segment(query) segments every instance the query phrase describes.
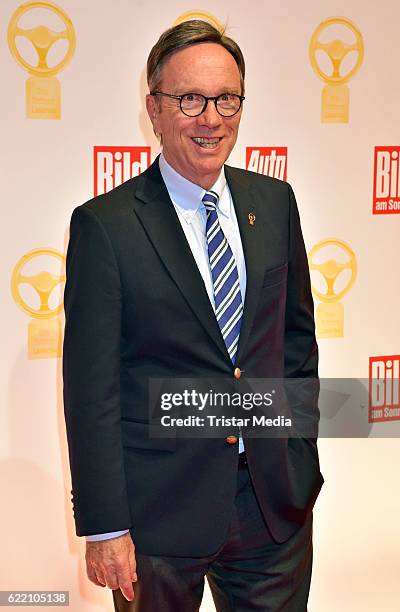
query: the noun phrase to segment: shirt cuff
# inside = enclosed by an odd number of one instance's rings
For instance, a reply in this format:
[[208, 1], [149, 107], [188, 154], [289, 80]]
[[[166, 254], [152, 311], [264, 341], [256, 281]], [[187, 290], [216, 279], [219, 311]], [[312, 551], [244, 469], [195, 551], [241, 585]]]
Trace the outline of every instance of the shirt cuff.
[[123, 530], [114, 532], [109, 532], [101, 534], [97, 534], [88, 536], [85, 536], [87, 541], [91, 542], [107, 540], [121, 536], [129, 532], [128, 528], [127, 530]]

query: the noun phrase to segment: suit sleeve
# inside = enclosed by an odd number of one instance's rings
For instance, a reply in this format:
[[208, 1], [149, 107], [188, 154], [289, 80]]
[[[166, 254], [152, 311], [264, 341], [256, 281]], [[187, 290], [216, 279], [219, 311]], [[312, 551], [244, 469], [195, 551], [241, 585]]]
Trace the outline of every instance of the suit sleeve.
[[67, 277], [64, 300], [66, 318], [63, 357], [64, 405], [72, 482], [72, 492], [77, 536], [88, 535], [128, 529], [131, 525], [123, 460], [120, 415], [120, 352], [121, 330], [121, 284], [117, 263], [110, 239], [95, 212], [87, 206], [80, 206], [73, 212], [70, 228], [70, 238], [67, 255]]
[[318, 402], [319, 390], [318, 367], [318, 349], [315, 334], [314, 311], [308, 263], [295, 196], [291, 187], [289, 187], [290, 225], [288, 277], [287, 284], [287, 296], [285, 320], [285, 386], [291, 409], [295, 417], [296, 434], [300, 437], [317, 438], [319, 415]]

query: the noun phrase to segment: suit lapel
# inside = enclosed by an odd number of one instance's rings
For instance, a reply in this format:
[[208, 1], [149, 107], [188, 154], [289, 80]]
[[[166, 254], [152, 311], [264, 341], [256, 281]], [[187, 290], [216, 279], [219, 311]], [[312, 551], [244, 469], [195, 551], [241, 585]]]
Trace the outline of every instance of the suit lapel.
[[[225, 173], [234, 204], [239, 227], [246, 265], [246, 290], [243, 317], [236, 361], [240, 368], [240, 363], [251, 329], [254, 319], [261, 289], [265, 267], [265, 234], [262, 230], [261, 213], [251, 189], [251, 183], [246, 174], [231, 167], [225, 165]], [[253, 224], [250, 223], [249, 215], [254, 215]]]
[[204, 328], [223, 355], [229, 360], [229, 356], [224, 342], [202, 278], [173, 205], [161, 176], [157, 159], [149, 169], [138, 178], [139, 184], [135, 195], [140, 204], [135, 207], [135, 211], [160, 258], [190, 307]]

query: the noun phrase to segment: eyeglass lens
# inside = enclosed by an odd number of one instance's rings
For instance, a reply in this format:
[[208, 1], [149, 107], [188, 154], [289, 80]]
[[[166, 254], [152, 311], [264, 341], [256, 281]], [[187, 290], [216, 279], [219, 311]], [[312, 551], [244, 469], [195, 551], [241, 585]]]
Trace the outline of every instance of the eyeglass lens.
[[[184, 113], [190, 116], [195, 116], [202, 113], [206, 105], [206, 98], [200, 94], [187, 94], [182, 97], [181, 102], [181, 108]], [[230, 116], [235, 114], [239, 110], [241, 103], [240, 97], [235, 94], [223, 94], [216, 99], [217, 111], [224, 116]]]

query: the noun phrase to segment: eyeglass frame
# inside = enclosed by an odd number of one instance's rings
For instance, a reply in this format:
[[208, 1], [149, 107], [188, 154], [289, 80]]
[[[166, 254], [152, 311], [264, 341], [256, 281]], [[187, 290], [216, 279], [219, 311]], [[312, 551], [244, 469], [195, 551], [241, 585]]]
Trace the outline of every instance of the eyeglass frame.
[[[149, 93], [153, 96], [159, 95], [180, 100], [180, 109], [183, 114], [188, 117], [197, 117], [204, 113], [207, 107], [210, 100], [214, 101], [215, 108], [218, 114], [223, 117], [228, 118], [235, 116], [239, 112], [242, 107], [243, 101], [245, 100], [245, 96], [233, 93], [225, 92], [217, 96], [207, 96], [194, 92], [188, 92], [184, 94], [180, 95], [169, 94], [164, 92], [158, 91]], [[189, 95], [193, 95], [200, 96], [204, 99], [204, 106], [202, 110], [198, 114], [194, 115], [188, 115], [183, 111], [182, 106], [182, 101], [184, 97]], [[240, 101], [238, 109], [231, 115], [223, 115], [218, 109], [217, 104], [217, 100], [223, 96], [228, 94], [236, 96]]]

